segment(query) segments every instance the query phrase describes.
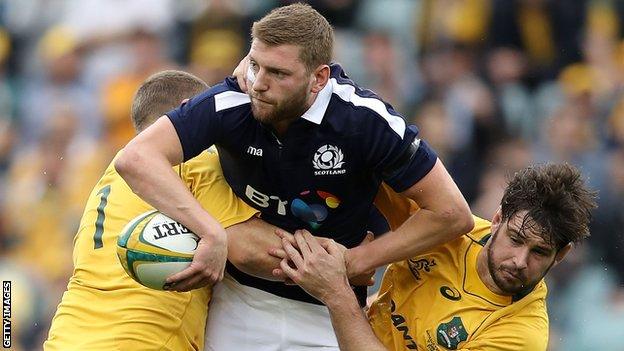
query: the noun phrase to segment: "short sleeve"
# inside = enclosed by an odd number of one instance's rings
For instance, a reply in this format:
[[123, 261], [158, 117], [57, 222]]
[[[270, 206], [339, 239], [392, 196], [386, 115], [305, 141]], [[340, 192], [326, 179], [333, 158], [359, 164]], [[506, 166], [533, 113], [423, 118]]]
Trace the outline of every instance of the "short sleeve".
[[391, 186], [393, 190], [399, 193], [405, 191], [429, 173], [435, 164], [437, 156], [433, 149], [423, 140], [418, 137], [418, 129], [412, 125], [407, 125], [402, 133], [396, 128], [392, 128], [389, 124], [377, 121], [377, 125], [372, 127], [367, 134], [369, 138], [367, 142], [369, 146], [369, 161], [384, 182]]
[[221, 134], [221, 115], [215, 112], [214, 98], [208, 89], [208, 91], [197, 96], [173, 110], [165, 113], [171, 121], [176, 131], [182, 147], [184, 155], [184, 160], [186, 161], [196, 156], [206, 149], [218, 142], [218, 138]]

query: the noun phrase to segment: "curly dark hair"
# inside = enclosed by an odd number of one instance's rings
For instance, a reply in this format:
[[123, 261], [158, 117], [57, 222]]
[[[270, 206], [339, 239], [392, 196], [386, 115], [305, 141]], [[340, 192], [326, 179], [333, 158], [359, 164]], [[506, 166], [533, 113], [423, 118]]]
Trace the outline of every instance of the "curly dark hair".
[[528, 167], [516, 173], [509, 183], [504, 193], [501, 203], [503, 221], [509, 220], [522, 211], [528, 211], [522, 222], [521, 231], [536, 226], [544, 239], [547, 242], [558, 250], [570, 243], [578, 243], [590, 235], [589, 228], [592, 210], [596, 208], [596, 192], [587, 188], [579, 170], [575, 167], [567, 163], [549, 164]]

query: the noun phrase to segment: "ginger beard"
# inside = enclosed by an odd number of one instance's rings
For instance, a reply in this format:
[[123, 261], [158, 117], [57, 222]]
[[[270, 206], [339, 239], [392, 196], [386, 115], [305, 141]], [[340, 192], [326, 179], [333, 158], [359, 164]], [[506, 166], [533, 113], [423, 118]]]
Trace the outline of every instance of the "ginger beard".
[[[308, 102], [311, 94], [309, 90], [308, 83], [304, 82], [301, 86], [290, 94], [281, 99], [270, 97], [260, 93], [254, 92], [253, 89], [249, 89], [248, 94], [250, 98], [253, 117], [260, 122], [271, 125], [282, 121], [293, 120], [301, 116], [309, 107]], [[250, 80], [248, 75], [248, 80]]]

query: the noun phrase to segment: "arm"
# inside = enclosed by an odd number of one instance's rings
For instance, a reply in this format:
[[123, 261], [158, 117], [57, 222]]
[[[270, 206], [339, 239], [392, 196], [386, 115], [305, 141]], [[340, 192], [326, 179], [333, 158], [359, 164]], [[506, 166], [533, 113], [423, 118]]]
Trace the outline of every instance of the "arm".
[[[421, 209], [413, 214], [398, 228], [367, 244], [350, 249], [347, 253], [347, 261], [349, 272], [355, 274], [373, 269], [380, 266], [415, 256], [460, 236], [473, 228], [474, 222], [469, 208], [463, 196], [439, 159], [429, 173], [401, 194], [415, 201]], [[389, 209], [379, 208], [383, 213]]]
[[[282, 245], [289, 258], [280, 261], [280, 266], [287, 276], [309, 293], [321, 301], [328, 307], [333, 325], [341, 351], [360, 350], [377, 351], [386, 349], [376, 337], [357, 301], [356, 297], [349, 284], [343, 254], [344, 250], [336, 243], [332, 241], [325, 242], [323, 247], [308, 231], [296, 231], [294, 238], [301, 253], [286, 238], [282, 239]], [[294, 269], [288, 263], [288, 259], [295, 265]]]
[[282, 281], [285, 279], [281, 276], [276, 276], [272, 274], [274, 269], [279, 268], [280, 258], [269, 255], [269, 250], [273, 248], [281, 247], [281, 238], [274, 234], [278, 228], [257, 218], [253, 218], [245, 222], [234, 225], [226, 229], [228, 237], [228, 260], [238, 269], [248, 274], [264, 279], [276, 281]]
[[227, 250], [226, 233], [219, 223], [207, 212], [201, 206], [171, 167], [183, 161], [183, 150], [174, 127], [169, 118], [160, 118], [156, 122], [134, 138], [125, 148], [115, 163], [115, 168], [136, 194], [160, 211], [183, 224], [201, 238], [195, 255], [190, 267], [168, 279], [174, 290], [186, 291], [213, 283], [222, 278]]

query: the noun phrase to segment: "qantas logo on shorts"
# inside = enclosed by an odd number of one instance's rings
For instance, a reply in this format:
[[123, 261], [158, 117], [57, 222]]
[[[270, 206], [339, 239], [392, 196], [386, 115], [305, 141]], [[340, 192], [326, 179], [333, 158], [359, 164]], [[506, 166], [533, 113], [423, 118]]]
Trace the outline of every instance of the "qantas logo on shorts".
[[313, 166], [316, 170], [313, 174], [317, 176], [322, 175], [338, 175], [345, 174], [346, 170], [342, 168], [345, 162], [343, 152], [337, 146], [327, 144], [320, 147], [315, 153], [313, 159]]

